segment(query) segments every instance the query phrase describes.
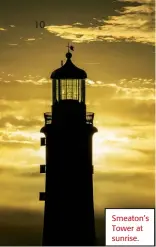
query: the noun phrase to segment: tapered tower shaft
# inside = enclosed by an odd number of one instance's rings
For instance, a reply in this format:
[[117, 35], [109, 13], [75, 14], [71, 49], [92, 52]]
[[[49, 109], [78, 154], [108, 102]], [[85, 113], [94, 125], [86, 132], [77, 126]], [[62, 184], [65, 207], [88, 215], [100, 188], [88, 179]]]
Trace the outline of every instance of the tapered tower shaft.
[[71, 61], [71, 53], [67, 53], [67, 62], [59, 69], [53, 72], [51, 77], [53, 80], [53, 98], [52, 113], [44, 113], [45, 119], [45, 125], [41, 130], [45, 135], [45, 142], [41, 141], [46, 145], [46, 180], [45, 193], [40, 194], [40, 199], [45, 201], [44, 217], [43, 236], [43, 240], [42, 245], [46, 246], [63, 245], [95, 245], [94, 205], [93, 198], [93, 176], [92, 153], [92, 140], [93, 134], [98, 131], [93, 125], [94, 113], [86, 113], [85, 96], [85, 83], [86, 73], [82, 70], [76, 67]]

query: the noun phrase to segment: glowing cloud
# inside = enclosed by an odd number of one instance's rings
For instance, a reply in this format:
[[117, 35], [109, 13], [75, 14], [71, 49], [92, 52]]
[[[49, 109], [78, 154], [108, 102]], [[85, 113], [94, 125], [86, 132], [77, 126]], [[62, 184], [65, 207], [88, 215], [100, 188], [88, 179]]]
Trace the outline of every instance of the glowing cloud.
[[46, 30], [64, 39], [72, 40], [72, 42], [78, 43], [98, 41], [117, 42], [123, 41], [130, 42], [138, 42], [153, 45], [155, 44], [154, 29], [154, 1], [148, 0], [119, 0], [119, 1], [132, 3], [137, 2], [140, 6], [131, 6], [125, 7], [120, 11], [116, 11], [120, 15], [113, 16], [109, 16], [107, 20], [100, 20], [96, 18], [92, 18], [96, 21], [96, 26], [92, 24], [90, 27], [80, 27], [79, 23], [75, 23], [72, 25], [65, 25], [55, 26], [53, 25], [44, 27]]
[[0, 31], [6, 31], [8, 29], [2, 28], [0, 28]]

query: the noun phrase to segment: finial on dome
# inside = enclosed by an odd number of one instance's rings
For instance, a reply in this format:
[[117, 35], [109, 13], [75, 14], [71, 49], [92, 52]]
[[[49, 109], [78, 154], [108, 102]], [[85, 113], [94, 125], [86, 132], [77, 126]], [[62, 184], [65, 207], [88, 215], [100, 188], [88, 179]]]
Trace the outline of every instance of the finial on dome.
[[72, 55], [72, 52], [71, 54], [70, 50], [73, 51], [74, 51], [74, 46], [70, 45], [68, 41], [68, 47], [67, 45], [68, 51], [66, 54], [66, 58], [69, 59], [71, 59]]
[[69, 52], [70, 46], [68, 41], [67, 49], [68, 47], [68, 54]]
[[67, 54], [66, 52], [66, 57], [67, 59], [71, 59], [72, 55], [69, 51]]

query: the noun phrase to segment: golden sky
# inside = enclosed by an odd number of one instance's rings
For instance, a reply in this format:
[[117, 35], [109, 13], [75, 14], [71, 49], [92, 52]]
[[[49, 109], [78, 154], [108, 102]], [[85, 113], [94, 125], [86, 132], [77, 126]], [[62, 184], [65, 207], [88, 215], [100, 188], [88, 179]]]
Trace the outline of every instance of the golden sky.
[[[64, 1], [58, 0], [32, 1], [6, 0], [0, 9], [0, 142], [1, 146], [0, 153], [0, 185], [1, 189], [0, 206], [0, 245], [18, 244], [23, 245], [40, 245], [43, 216], [43, 202], [39, 202], [38, 197], [39, 192], [44, 190], [44, 175], [39, 174], [39, 165], [44, 163], [45, 159], [44, 148], [40, 148], [40, 129], [44, 123], [43, 112], [50, 111], [51, 99], [51, 82], [49, 78], [52, 71], [61, 66], [61, 60], [65, 60], [66, 47], [69, 40], [75, 47], [73, 54], [73, 62], [87, 72], [88, 78], [86, 82], [87, 92], [86, 102], [88, 110], [95, 113], [94, 125], [98, 128], [98, 133], [94, 135], [93, 158], [95, 170], [94, 179], [94, 198], [97, 222], [97, 234], [102, 240], [103, 228], [104, 207], [126, 207], [131, 208], [154, 207], [154, 88], [154, 0], [108, 0]], [[35, 21], [44, 21], [46, 25], [44, 29], [36, 28]]]

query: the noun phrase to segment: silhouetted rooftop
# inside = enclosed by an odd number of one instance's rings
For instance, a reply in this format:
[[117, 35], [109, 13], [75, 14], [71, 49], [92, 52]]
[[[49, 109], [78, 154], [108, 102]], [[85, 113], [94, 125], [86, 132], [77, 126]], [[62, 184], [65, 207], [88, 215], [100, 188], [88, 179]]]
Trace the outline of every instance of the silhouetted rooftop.
[[67, 60], [65, 64], [61, 67], [52, 72], [51, 77], [51, 79], [86, 79], [87, 77], [87, 75], [85, 71], [79, 68], [73, 64], [71, 60], [72, 55], [69, 51], [67, 54], [66, 52], [66, 56]]

